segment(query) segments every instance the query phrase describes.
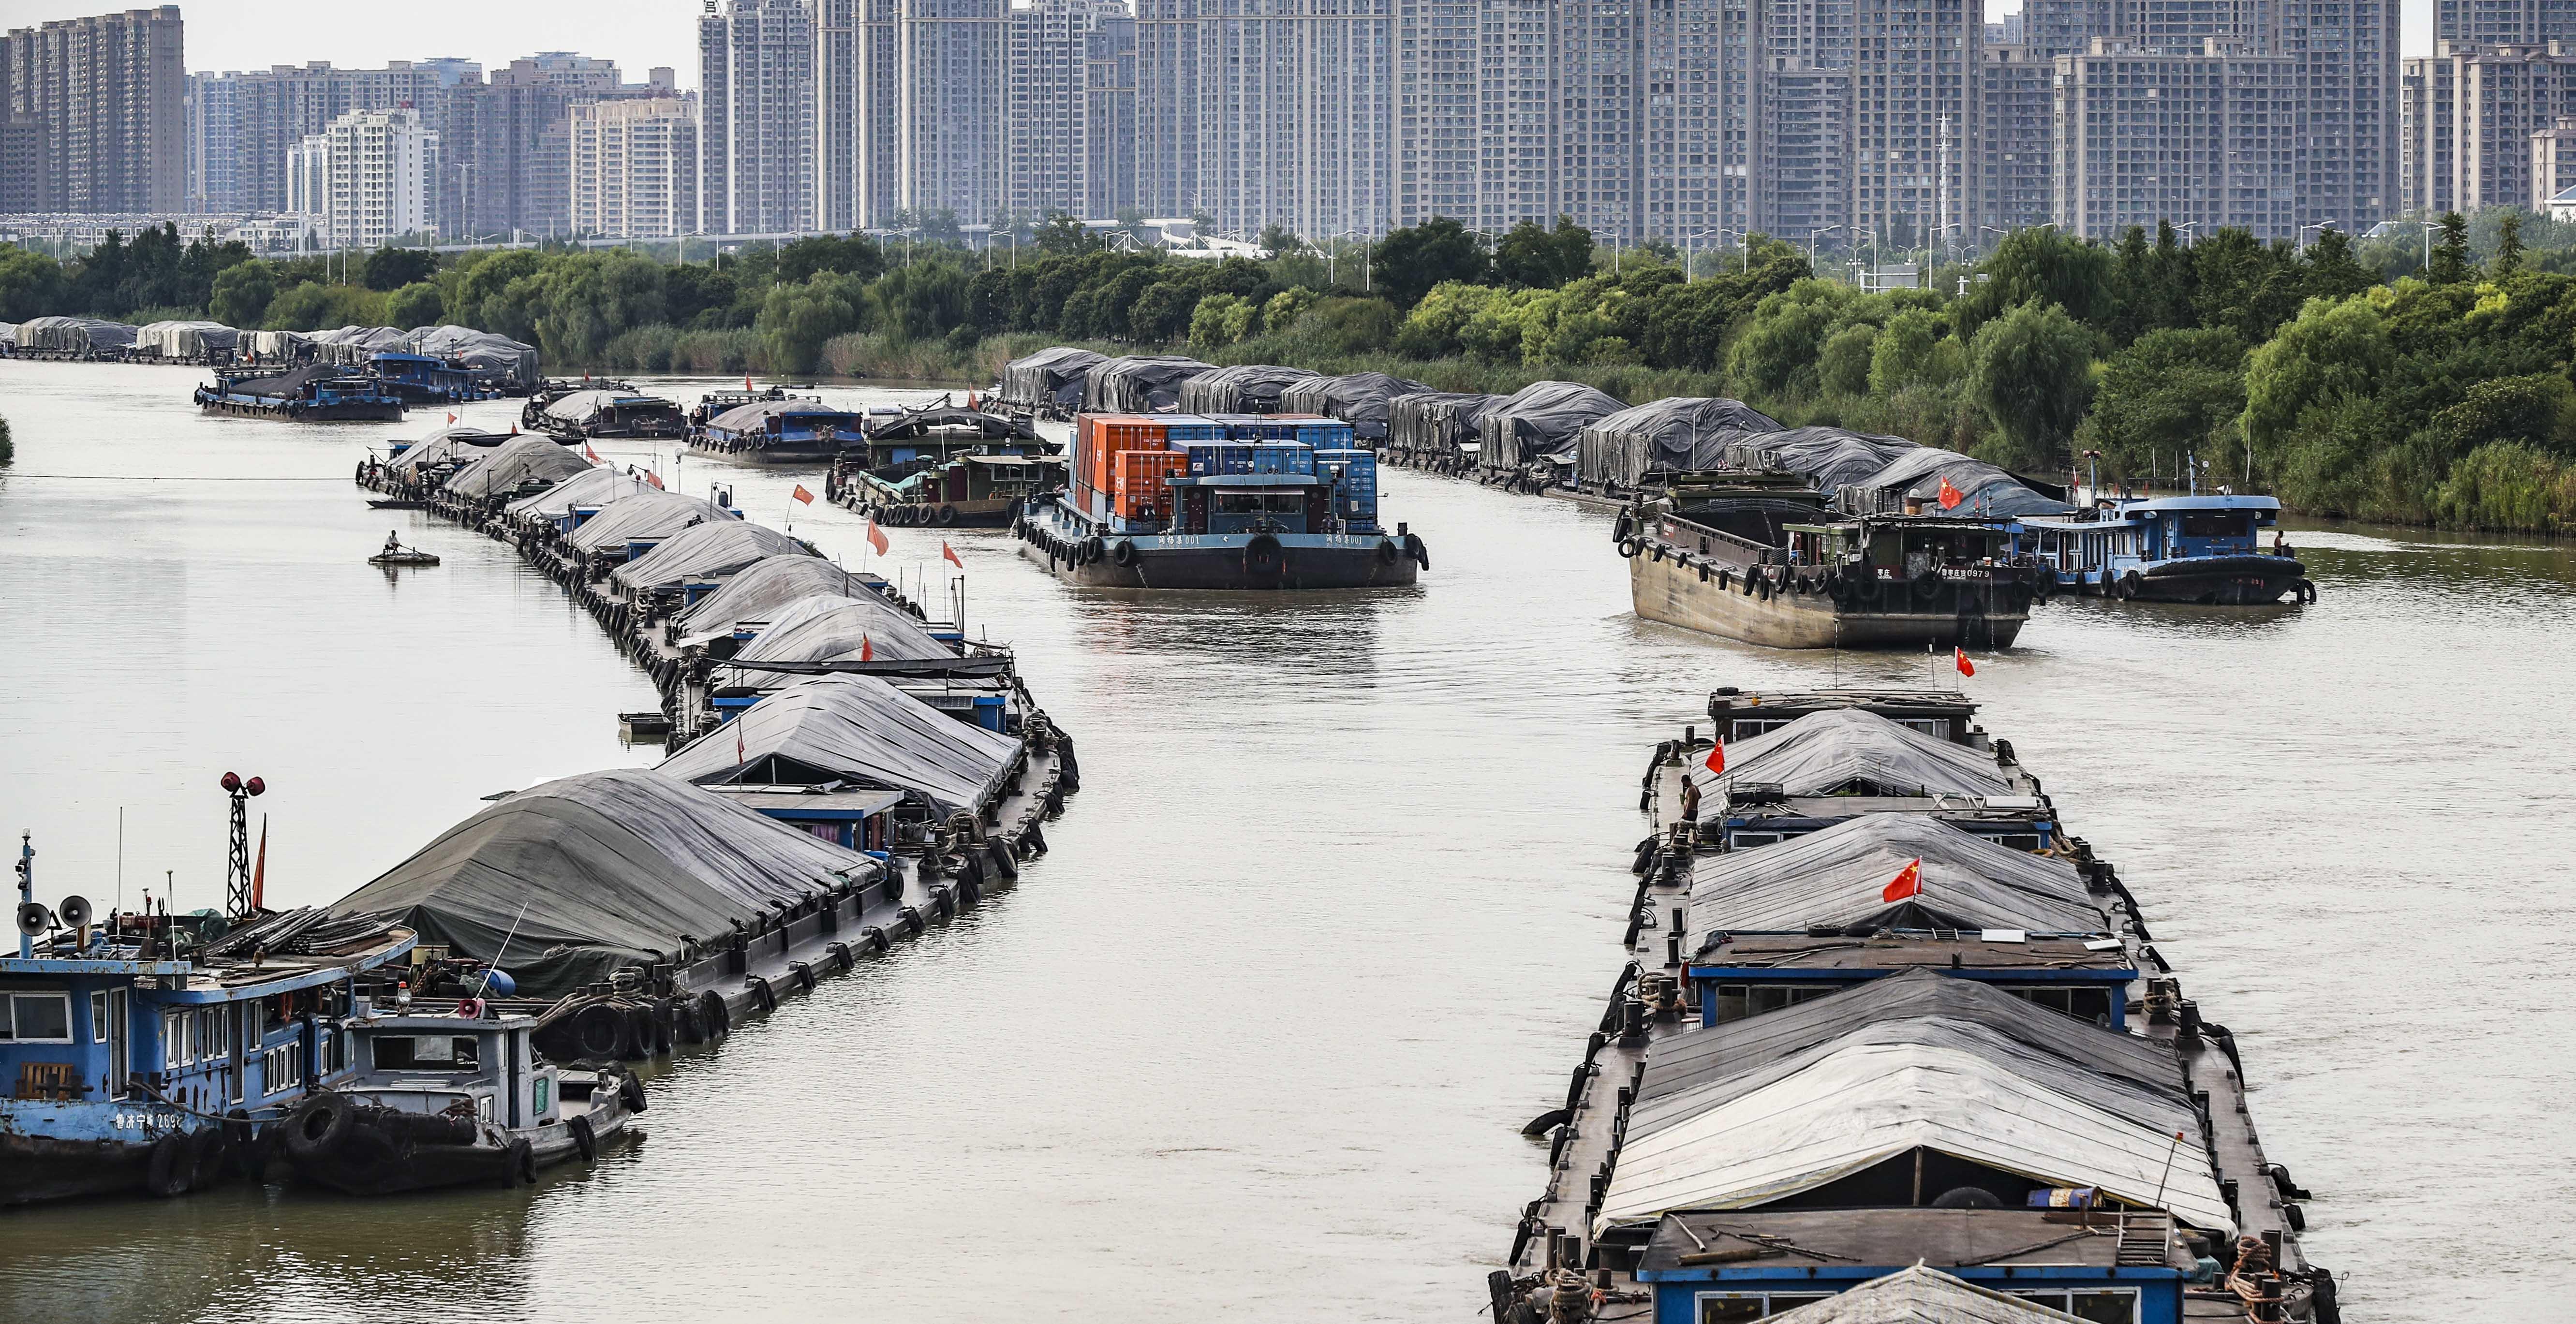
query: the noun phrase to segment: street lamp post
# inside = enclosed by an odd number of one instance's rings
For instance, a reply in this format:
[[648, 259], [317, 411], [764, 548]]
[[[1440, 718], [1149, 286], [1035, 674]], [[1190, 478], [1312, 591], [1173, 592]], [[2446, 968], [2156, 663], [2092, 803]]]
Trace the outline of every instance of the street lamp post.
[[1831, 232], [1842, 229], [1840, 224], [1818, 228], [1811, 228], [1809, 249], [1810, 255], [1810, 269], [1812, 275], [1816, 259], [1818, 237], [1823, 233]]
[[1693, 260], [1695, 256], [1695, 243], [1697, 239], [1713, 235], [1741, 233], [1725, 227], [1714, 227], [1709, 229], [1699, 231], [1684, 236], [1684, 269], [1685, 283], [1693, 278]]
[[[2333, 220], [2323, 222], [2300, 226], [2297, 235], [2297, 251], [2304, 254], [2305, 236], [2311, 230], [2322, 231], [2338, 228]], [[2427, 265], [2429, 265], [2429, 248], [2428, 250]]]

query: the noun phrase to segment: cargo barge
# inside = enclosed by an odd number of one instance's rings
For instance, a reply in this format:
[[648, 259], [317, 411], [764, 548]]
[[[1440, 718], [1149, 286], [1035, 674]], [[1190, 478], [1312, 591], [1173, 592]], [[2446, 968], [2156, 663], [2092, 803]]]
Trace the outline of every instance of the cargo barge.
[[844, 447], [825, 478], [827, 499], [896, 527], [1006, 527], [1031, 501], [1063, 486], [1068, 469], [1060, 448], [1021, 419], [979, 409], [942, 405], [909, 411], [869, 425], [864, 436]]
[[2016, 543], [2066, 591], [2122, 600], [2236, 606], [2277, 604], [2286, 596], [2299, 603], [2314, 602], [2317, 590], [2300, 563], [2279, 540], [2268, 553], [2259, 542], [2260, 529], [2278, 527], [2280, 502], [2269, 496], [2188, 494], [2138, 499], [2101, 499], [2069, 516], [2021, 520]]
[[1024, 557], [1043, 564], [1066, 582], [1086, 587], [1169, 589], [1306, 590], [1410, 585], [1430, 564], [1426, 545], [1401, 522], [1390, 532], [1379, 523], [1375, 457], [1354, 444], [1349, 423], [1291, 416], [1160, 416], [1084, 414], [1076, 418], [1071, 480], [1065, 492], [1030, 504], [1012, 526]]
[[[1869, 1318], [1863, 1302], [1929, 1292], [1988, 1302], [1980, 1321], [2340, 1320], [2336, 1280], [2301, 1248], [2307, 1193], [2265, 1151], [2250, 1115], [2238, 1039], [2187, 996], [2114, 866], [2067, 828], [2008, 742], [1988, 738], [1959, 694], [1862, 690], [1756, 694], [1721, 688], [1709, 698], [1713, 740], [1690, 728], [1655, 748], [1639, 798], [1653, 831], [1636, 849], [1623, 966], [1559, 1104], [1524, 1128], [1546, 1150], [1542, 1192], [1526, 1205], [1478, 1313], [1514, 1323], [1636, 1317], [1664, 1321]], [[1829, 1305], [1857, 1290], [1852, 1316]]]
[[825, 405], [818, 397], [784, 396], [736, 404], [689, 428], [691, 450], [760, 463], [829, 463], [864, 435], [866, 420], [862, 414]]
[[336, 365], [316, 363], [278, 372], [268, 368], [219, 369], [215, 383], [199, 385], [192, 398], [204, 413], [305, 422], [334, 421], [400, 421], [407, 408], [401, 396], [370, 374], [358, 373]]

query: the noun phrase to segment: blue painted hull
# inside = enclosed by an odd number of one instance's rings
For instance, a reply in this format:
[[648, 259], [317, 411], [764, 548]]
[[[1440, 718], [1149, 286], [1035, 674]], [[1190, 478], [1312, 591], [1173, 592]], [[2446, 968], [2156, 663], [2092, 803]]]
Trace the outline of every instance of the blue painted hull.
[[201, 1188], [233, 1170], [222, 1158], [218, 1125], [171, 1109], [138, 1102], [102, 1103], [78, 1102], [54, 1103], [20, 1100], [10, 1104], [7, 1129], [0, 1132], [0, 1206], [69, 1198], [146, 1193], [154, 1146], [173, 1135], [185, 1149], [175, 1158], [190, 1173], [190, 1188]]
[[1405, 586], [1416, 584], [1422, 558], [1418, 540], [1405, 541], [1386, 534], [1247, 533], [1191, 535], [1098, 533], [1051, 505], [1020, 525], [1021, 556], [1048, 567], [1059, 579], [1077, 586], [1174, 590], [1302, 591]]

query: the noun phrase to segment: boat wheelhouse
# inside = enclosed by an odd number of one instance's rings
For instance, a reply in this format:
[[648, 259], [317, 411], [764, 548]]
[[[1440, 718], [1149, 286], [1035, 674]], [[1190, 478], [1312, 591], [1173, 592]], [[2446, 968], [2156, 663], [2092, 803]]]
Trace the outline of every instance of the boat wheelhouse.
[[2304, 566], [2281, 545], [2268, 552], [2259, 541], [2261, 529], [2278, 527], [2280, 504], [2270, 496], [2193, 494], [2137, 499], [2103, 499], [2068, 516], [2024, 518], [2019, 525], [2018, 550], [2044, 568], [2066, 590], [2126, 600], [2223, 605], [2270, 605], [2287, 595], [2299, 602], [2315, 601], [2315, 585], [2305, 577]]
[[1005, 526], [1033, 499], [1062, 485], [1068, 469], [1058, 447], [1020, 419], [975, 409], [942, 406], [908, 411], [870, 425], [864, 438], [844, 447], [826, 480], [827, 498], [900, 526]]
[[354, 1066], [339, 1020], [351, 1010], [353, 980], [412, 951], [413, 932], [381, 920], [329, 921], [311, 909], [258, 918], [237, 929], [213, 915], [113, 914], [95, 925], [77, 896], [50, 910], [32, 898], [32, 842], [22, 839], [19, 874], [21, 940], [15, 956], [0, 957], [0, 1074], [13, 1088], [0, 1102], [0, 1205], [134, 1191], [169, 1196], [217, 1183], [236, 1170], [256, 1125], [281, 1117], [309, 1093], [345, 1081]]
[[369, 361], [370, 370], [385, 389], [401, 397], [408, 405], [449, 404], [496, 398], [499, 393], [467, 367], [431, 355], [394, 351], [376, 353]]

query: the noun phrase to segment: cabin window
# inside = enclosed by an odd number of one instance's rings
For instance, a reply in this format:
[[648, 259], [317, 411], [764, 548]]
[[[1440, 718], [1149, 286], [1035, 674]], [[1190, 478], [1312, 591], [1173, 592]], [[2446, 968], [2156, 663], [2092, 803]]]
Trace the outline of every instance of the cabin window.
[[2104, 988], [2066, 985], [2043, 985], [2039, 986], [2007, 986], [2005, 990], [2030, 1002], [2090, 1022], [2107, 1021], [2110, 1014], [2110, 993]]
[[111, 1042], [112, 1024], [109, 1013], [109, 994], [103, 990], [90, 993], [90, 1013], [91, 1017], [90, 1036], [91, 1042], [103, 1044]]
[[320, 1034], [317, 1044], [317, 1051], [324, 1064], [324, 1070], [335, 1073], [345, 1070], [350, 1066], [348, 1042], [348, 1037], [324, 1031]]
[[2038, 851], [2042, 845], [2040, 835], [2033, 833], [2005, 834], [1998, 839], [2001, 844], [2012, 849], [2030, 852]]
[[69, 994], [60, 992], [14, 992], [0, 999], [0, 1041], [27, 1043], [70, 1043], [72, 1039]]
[[1811, 1292], [1714, 1292], [1696, 1294], [1695, 1324], [1735, 1324], [1739, 1321], [1759, 1320], [1829, 1299], [1830, 1295]]
[[2250, 521], [2247, 513], [2235, 511], [2214, 511], [2210, 512], [2186, 512], [2181, 519], [2181, 532], [2184, 537], [2205, 538], [2251, 537]]
[[292, 1045], [271, 1049], [262, 1055], [262, 1091], [267, 1094], [276, 1094], [288, 1089], [295, 1083]]
[[1898, 718], [1898, 725], [1934, 739], [1944, 741], [1950, 740], [1950, 720], [1945, 718]]
[[192, 1020], [186, 1012], [170, 1012], [163, 1015], [162, 1038], [164, 1050], [164, 1071], [175, 1071], [193, 1061], [188, 1036]]
[[1714, 1023], [1725, 1023], [1765, 1014], [1835, 992], [1834, 987], [1802, 984], [1721, 984], [1716, 985]]
[[1782, 834], [1775, 832], [1737, 832], [1730, 837], [1730, 846], [1745, 847], [1773, 844], [1782, 839]]
[[2133, 1289], [2113, 1289], [2105, 1288], [2068, 1291], [2014, 1291], [2009, 1294], [2070, 1314], [2078, 1319], [2106, 1324], [2134, 1324], [2138, 1319], [2139, 1293]]
[[1252, 492], [1220, 491], [1215, 498], [1215, 513], [1222, 515], [1253, 515], [1263, 512], [1263, 494]]
[[1738, 718], [1733, 722], [1731, 739], [1740, 741], [1763, 734], [1787, 724], [1789, 719]]
[[469, 1072], [479, 1069], [479, 1050], [477, 1037], [471, 1036], [424, 1035], [420, 1036], [378, 1036], [373, 1039], [374, 1065], [383, 1070], [429, 1070], [447, 1072]]

